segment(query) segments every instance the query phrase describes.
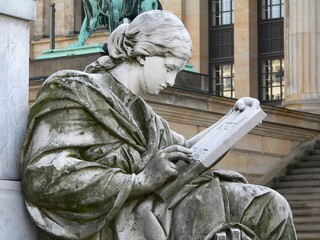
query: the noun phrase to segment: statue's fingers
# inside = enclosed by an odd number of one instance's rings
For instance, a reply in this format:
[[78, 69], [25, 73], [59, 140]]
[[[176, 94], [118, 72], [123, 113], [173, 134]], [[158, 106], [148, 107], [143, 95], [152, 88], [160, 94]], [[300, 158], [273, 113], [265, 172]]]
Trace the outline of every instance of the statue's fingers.
[[168, 152], [168, 153], [171, 152], [181, 152], [189, 155], [193, 153], [194, 152], [190, 149], [179, 145], [173, 145], [171, 146], [170, 146], [164, 149], [163, 151]]
[[238, 100], [237, 100], [235, 104], [234, 109], [237, 110], [243, 111], [245, 109], [246, 105], [246, 104], [243, 98], [242, 98]]
[[166, 154], [166, 159], [171, 162], [177, 160], [181, 160], [187, 163], [190, 163], [192, 160], [193, 159], [184, 153], [180, 152], [171, 152]]
[[260, 103], [257, 99], [249, 97], [245, 97], [243, 98], [246, 105], [249, 106], [256, 107], [257, 109], [260, 105]]
[[252, 106], [252, 101], [253, 99], [249, 97], [244, 97], [243, 100], [245, 105], [248, 106]]
[[166, 169], [166, 173], [167, 173], [171, 176], [176, 176], [178, 175], [178, 171], [176, 165], [171, 162], [169, 162]]
[[260, 106], [260, 101], [257, 99], [253, 98], [252, 106], [256, 108], [259, 108]]

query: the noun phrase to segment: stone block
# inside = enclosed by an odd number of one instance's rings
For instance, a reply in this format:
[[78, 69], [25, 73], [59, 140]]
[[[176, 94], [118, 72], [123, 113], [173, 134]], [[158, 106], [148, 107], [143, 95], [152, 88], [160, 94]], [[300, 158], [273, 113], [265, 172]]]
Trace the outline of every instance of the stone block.
[[0, 88], [1, 95], [0, 96], [0, 155], [0, 179], [15, 180], [19, 180], [20, 175], [19, 166], [20, 153], [24, 135], [27, 126], [28, 104], [28, 60], [29, 56], [28, 52], [29, 46], [29, 42], [28, 21], [10, 17], [0, 14], [0, 31], [4, 36], [0, 38], [0, 71], [1, 75]]
[[262, 150], [262, 136], [250, 134], [248, 134], [242, 138], [234, 147], [236, 149], [245, 150], [255, 152], [261, 152]]
[[239, 154], [238, 152], [234, 151], [231, 150], [231, 151], [226, 154], [226, 156], [213, 168], [218, 169], [233, 170], [238, 172], [245, 173], [247, 172], [247, 160], [249, 156], [249, 154], [247, 153], [243, 153]]
[[197, 128], [197, 126], [193, 126], [191, 125], [185, 124], [174, 122], [169, 122], [170, 128], [176, 132], [183, 135], [186, 139], [188, 139], [192, 137], [198, 133]]
[[37, 239], [37, 233], [35, 225], [30, 221], [24, 202], [23, 197], [21, 190], [21, 185], [19, 181], [8, 181], [0, 180], [0, 232], [1, 240], [33, 240]]
[[274, 167], [277, 162], [281, 161], [281, 157], [265, 156], [266, 155], [254, 154], [250, 154], [247, 160], [247, 174], [262, 175], [264, 174]]
[[289, 140], [272, 138], [268, 137], [263, 137], [262, 142], [262, 152], [264, 153], [276, 155], [281, 155], [283, 156], [287, 155], [290, 151], [292, 147], [291, 145], [291, 141]]

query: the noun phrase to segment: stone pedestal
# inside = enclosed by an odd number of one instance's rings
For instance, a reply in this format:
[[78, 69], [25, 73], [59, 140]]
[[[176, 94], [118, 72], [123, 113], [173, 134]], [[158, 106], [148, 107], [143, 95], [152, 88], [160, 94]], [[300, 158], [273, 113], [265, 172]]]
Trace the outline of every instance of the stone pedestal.
[[2, 240], [37, 240], [37, 234], [35, 226], [30, 220], [26, 209], [24, 203], [23, 196], [21, 192], [21, 185], [19, 181], [10, 181], [0, 180], [0, 235]]
[[320, 58], [320, 50], [319, 46], [320, 38], [320, 20], [319, 16], [320, 8], [320, 2], [317, 0], [306, 0], [302, 1], [298, 0], [285, 1], [286, 14], [285, 15], [285, 81], [286, 85], [284, 106], [290, 109], [303, 111], [313, 113], [320, 114], [320, 70], [319, 66]]
[[101, 44], [94, 44], [92, 45], [87, 45], [75, 47], [64, 48], [60, 49], [56, 49], [46, 50], [41, 53], [43, 54], [36, 58], [37, 60], [44, 59], [55, 58], [73, 56], [87, 54], [100, 53], [104, 53], [104, 50], [102, 49], [103, 45]]
[[20, 169], [19, 164], [21, 147], [27, 125], [28, 109], [29, 55], [29, 21], [35, 18], [35, 0], [17, 0], [15, 1], [0, 1], [0, 30], [1, 34], [0, 41], [0, 72], [1, 76], [0, 85], [0, 167], [0, 235], [2, 240], [22, 240], [20, 239], [32, 240], [36, 239], [36, 232], [34, 227], [27, 215], [22, 196], [20, 184]]

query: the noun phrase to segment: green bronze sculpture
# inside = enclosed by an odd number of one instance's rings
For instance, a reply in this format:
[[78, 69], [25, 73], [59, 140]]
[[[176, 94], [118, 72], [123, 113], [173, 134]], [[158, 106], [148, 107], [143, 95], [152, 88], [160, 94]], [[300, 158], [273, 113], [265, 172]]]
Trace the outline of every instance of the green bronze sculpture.
[[158, 9], [162, 9], [161, 3], [157, 0], [96, 0], [82, 0], [84, 9], [85, 17], [76, 43], [69, 46], [72, 47], [83, 46], [87, 40], [94, 31], [98, 24], [103, 25], [108, 25], [110, 33], [118, 26], [123, 19], [127, 19], [131, 21], [139, 14], [146, 11]]

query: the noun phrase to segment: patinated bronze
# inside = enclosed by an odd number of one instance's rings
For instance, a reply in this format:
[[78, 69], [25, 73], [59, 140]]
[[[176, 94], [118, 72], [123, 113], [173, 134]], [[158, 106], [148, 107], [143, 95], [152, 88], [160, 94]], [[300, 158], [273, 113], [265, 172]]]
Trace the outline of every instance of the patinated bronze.
[[69, 46], [70, 47], [74, 47], [81, 46], [85, 45], [86, 41], [95, 30], [98, 25], [102, 25], [107, 26], [110, 33], [118, 26], [123, 19], [127, 19], [131, 21], [139, 14], [146, 11], [158, 9], [162, 9], [161, 3], [157, 0], [96, 0], [82, 0], [85, 17], [82, 24], [78, 39], [76, 43]]

